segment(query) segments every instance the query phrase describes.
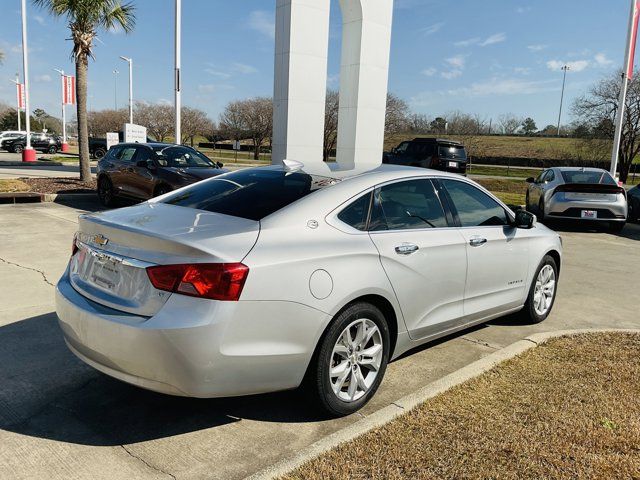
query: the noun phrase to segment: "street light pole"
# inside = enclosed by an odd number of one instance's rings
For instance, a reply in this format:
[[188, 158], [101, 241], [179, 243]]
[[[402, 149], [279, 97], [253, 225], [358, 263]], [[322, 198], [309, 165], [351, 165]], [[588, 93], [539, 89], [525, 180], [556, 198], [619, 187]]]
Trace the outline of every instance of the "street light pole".
[[560, 102], [560, 106], [558, 120], [557, 131], [557, 135], [559, 138], [560, 134], [561, 119], [563, 104], [563, 100], [566, 80], [566, 76], [567, 72], [571, 68], [567, 65], [564, 65], [561, 69], [563, 72], [563, 77], [562, 90]]
[[181, 144], [181, 0], [175, 0], [175, 88], [175, 144]]
[[113, 73], [114, 77], [114, 110], [116, 110], [118, 109], [117, 104], [117, 76], [119, 73], [120, 72], [116, 69], [114, 69], [112, 73]]
[[36, 161], [35, 151], [31, 146], [30, 113], [29, 83], [28, 68], [28, 54], [27, 33], [26, 0], [21, 0], [22, 24], [23, 75], [24, 81], [26, 125], [26, 143], [25, 148], [22, 153], [22, 162], [32, 162]]
[[129, 68], [129, 123], [133, 125], [133, 77], [132, 70], [133, 60], [130, 58], [124, 56], [120, 56], [121, 59], [128, 62]]
[[54, 72], [55, 71], [59, 73], [61, 77], [61, 90], [62, 98], [61, 96], [62, 112], [62, 133], [63, 137], [62, 146], [61, 150], [64, 152], [68, 151], [68, 147], [66, 133], [66, 119], [65, 96], [65, 75], [63, 70], [54, 68]]

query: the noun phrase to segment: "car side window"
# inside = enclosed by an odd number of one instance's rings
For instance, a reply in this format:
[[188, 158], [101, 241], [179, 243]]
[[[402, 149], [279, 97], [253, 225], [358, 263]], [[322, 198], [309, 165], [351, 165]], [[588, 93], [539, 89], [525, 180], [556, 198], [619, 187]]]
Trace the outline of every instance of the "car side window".
[[541, 173], [536, 179], [535, 182], [536, 184], [540, 184], [544, 182], [545, 175], [549, 172], [546, 170], [542, 172]]
[[416, 229], [449, 227], [443, 207], [431, 181], [427, 179], [417, 179], [394, 183], [377, 188], [374, 193], [374, 204], [371, 216], [369, 231], [391, 230]]
[[152, 157], [152, 152], [149, 148], [143, 147], [137, 147], [137, 148], [136, 162], [145, 161], [149, 161]]
[[409, 146], [409, 142], [402, 142], [396, 149], [396, 153], [400, 153], [401, 154], [405, 153], [407, 149]]
[[132, 162], [136, 152], [136, 147], [122, 147], [119, 153], [118, 159], [123, 162]]
[[551, 182], [555, 180], [555, 174], [553, 170], [549, 170], [547, 173], [546, 177], [544, 179], [545, 182]]
[[366, 231], [372, 194], [371, 192], [362, 196], [343, 209], [338, 215], [338, 219], [357, 230]]
[[500, 226], [509, 225], [509, 218], [505, 209], [493, 199], [485, 193], [476, 187], [468, 183], [460, 181], [447, 179], [441, 179], [441, 182], [446, 189], [449, 196], [458, 215], [459, 220], [462, 227], [495, 226]]

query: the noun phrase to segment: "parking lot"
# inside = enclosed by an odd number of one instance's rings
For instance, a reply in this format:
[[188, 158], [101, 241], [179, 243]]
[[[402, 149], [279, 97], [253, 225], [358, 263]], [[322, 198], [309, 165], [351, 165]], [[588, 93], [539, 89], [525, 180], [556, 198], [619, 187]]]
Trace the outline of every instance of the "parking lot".
[[47, 204], [0, 206], [0, 401], [0, 478], [202, 478], [231, 479], [245, 477], [382, 407], [411, 392], [533, 332], [589, 327], [638, 328], [637, 298], [640, 263], [640, 225], [628, 225], [620, 236], [576, 227], [562, 227], [565, 253], [556, 307], [547, 322], [534, 326], [521, 324], [515, 317], [504, 318], [429, 345], [392, 363], [379, 392], [359, 415], [329, 421], [319, 418], [297, 391], [241, 398], [202, 400], [176, 398], [148, 392], [113, 380], [84, 365], [67, 350], [56, 322], [53, 300], [54, 285], [66, 266], [79, 213], [98, 208], [93, 200], [71, 205]]

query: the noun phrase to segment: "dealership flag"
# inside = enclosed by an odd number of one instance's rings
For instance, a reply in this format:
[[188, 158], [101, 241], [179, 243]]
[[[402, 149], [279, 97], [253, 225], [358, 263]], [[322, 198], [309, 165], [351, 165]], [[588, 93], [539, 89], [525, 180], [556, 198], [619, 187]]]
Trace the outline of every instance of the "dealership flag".
[[629, 42], [626, 61], [626, 70], [628, 79], [631, 80], [633, 75], [634, 63], [639, 20], [640, 12], [640, 0], [634, 0], [632, 14], [630, 29]]
[[63, 75], [62, 79], [63, 83], [63, 104], [68, 105], [72, 105], [76, 103], [76, 81], [74, 76]]
[[20, 83], [16, 83], [17, 91], [17, 101], [18, 107], [21, 111], [25, 109], [25, 95], [24, 84]]

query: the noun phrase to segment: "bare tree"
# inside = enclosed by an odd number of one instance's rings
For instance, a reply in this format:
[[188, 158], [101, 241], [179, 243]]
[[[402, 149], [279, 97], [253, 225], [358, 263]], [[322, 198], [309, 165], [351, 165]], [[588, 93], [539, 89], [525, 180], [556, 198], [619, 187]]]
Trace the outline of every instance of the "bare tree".
[[426, 134], [430, 132], [432, 120], [428, 116], [421, 114], [414, 113], [409, 115], [408, 120], [408, 128], [410, 132], [420, 134]]
[[87, 115], [87, 120], [88, 132], [90, 136], [99, 137], [104, 137], [107, 132], [117, 132], [122, 130], [123, 126], [129, 120], [128, 109], [122, 109], [114, 110], [112, 109], [104, 109], [106, 110], [94, 111], [89, 111]]
[[[580, 123], [590, 128], [590, 137], [611, 141], [614, 135], [614, 124], [618, 106], [618, 100], [620, 92], [622, 72], [619, 71], [602, 79], [592, 86], [587, 93], [576, 99], [572, 107], [572, 111]], [[625, 104], [625, 111], [619, 155], [619, 165], [620, 181], [626, 182], [633, 159], [640, 151], [640, 82], [636, 76], [630, 81]]]
[[271, 140], [273, 127], [273, 103], [271, 98], [265, 97], [255, 97], [249, 99], [236, 101], [229, 103], [220, 117], [220, 129], [230, 138], [237, 140], [248, 138], [252, 139], [254, 152], [254, 159], [259, 159], [260, 152], [263, 145]]
[[523, 118], [517, 116], [511, 113], [507, 113], [499, 116], [498, 119], [498, 123], [502, 129], [502, 133], [506, 135], [511, 135], [515, 134], [523, 122]]
[[328, 89], [326, 97], [325, 115], [324, 134], [323, 159], [325, 162], [329, 160], [331, 154], [335, 151], [337, 142], [338, 116], [339, 114], [339, 95], [338, 91]]
[[403, 99], [392, 93], [388, 93], [386, 104], [385, 127], [385, 134], [390, 134], [403, 132], [407, 130], [409, 124], [408, 120], [410, 113], [409, 105]]
[[181, 115], [182, 143], [190, 142], [192, 147], [194, 144], [194, 140], [196, 136], [205, 136], [213, 127], [213, 122], [204, 111], [194, 108], [184, 106], [181, 110]]
[[165, 103], [160, 103], [154, 104], [138, 101], [135, 105], [135, 116], [137, 123], [147, 127], [148, 133], [158, 141], [163, 142], [170, 137], [173, 132], [175, 127], [174, 122], [175, 115], [173, 106]]

